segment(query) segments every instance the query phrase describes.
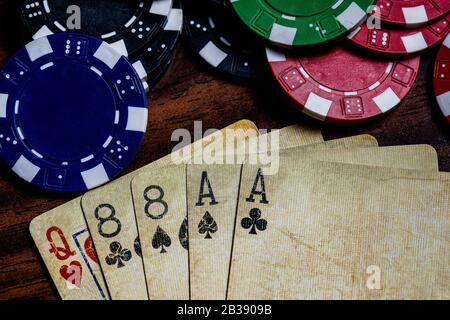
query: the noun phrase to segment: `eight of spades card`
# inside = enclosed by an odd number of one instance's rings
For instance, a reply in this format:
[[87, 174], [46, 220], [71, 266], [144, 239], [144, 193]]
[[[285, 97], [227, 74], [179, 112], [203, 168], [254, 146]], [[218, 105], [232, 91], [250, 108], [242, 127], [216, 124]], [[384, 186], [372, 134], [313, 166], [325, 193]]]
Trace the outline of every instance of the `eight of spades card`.
[[133, 179], [132, 188], [136, 217], [141, 245], [148, 291], [150, 300], [189, 300], [188, 229], [188, 224], [186, 212], [186, 165], [178, 165], [146, 171]]

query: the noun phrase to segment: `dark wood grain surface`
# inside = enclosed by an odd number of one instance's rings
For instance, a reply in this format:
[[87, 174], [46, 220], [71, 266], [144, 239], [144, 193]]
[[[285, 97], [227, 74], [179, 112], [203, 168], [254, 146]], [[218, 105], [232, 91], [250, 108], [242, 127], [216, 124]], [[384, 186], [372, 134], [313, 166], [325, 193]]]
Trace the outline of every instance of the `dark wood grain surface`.
[[[127, 172], [134, 170], [169, 153], [175, 144], [171, 142], [171, 134], [175, 129], [182, 128], [193, 130], [193, 120], [202, 120], [204, 128], [221, 128], [245, 117], [255, 122], [259, 128], [272, 129], [296, 123], [305, 123], [321, 128], [326, 139], [335, 138], [364, 133], [373, 134], [383, 146], [410, 144], [429, 144], [436, 148], [439, 156], [441, 170], [450, 172], [450, 153], [448, 125], [440, 113], [434, 98], [431, 79], [436, 50], [430, 52], [424, 57], [419, 78], [413, 90], [400, 107], [386, 117], [375, 122], [356, 127], [339, 127], [327, 125], [310, 119], [290, 109], [269, 77], [256, 84], [233, 83], [211, 72], [189, 49], [189, 45], [184, 38], [177, 47], [173, 63], [164, 78], [150, 94], [149, 128], [142, 148]], [[58, 295], [35, 248], [28, 231], [28, 225], [33, 218], [73, 198], [74, 196], [53, 194], [39, 190], [21, 181], [2, 164], [0, 164], [0, 299], [22, 299], [26, 298], [55, 299]], [[0, 69], [11, 54], [23, 45], [24, 40], [18, 33], [20, 23], [12, 7], [15, 0], [0, 0]]]

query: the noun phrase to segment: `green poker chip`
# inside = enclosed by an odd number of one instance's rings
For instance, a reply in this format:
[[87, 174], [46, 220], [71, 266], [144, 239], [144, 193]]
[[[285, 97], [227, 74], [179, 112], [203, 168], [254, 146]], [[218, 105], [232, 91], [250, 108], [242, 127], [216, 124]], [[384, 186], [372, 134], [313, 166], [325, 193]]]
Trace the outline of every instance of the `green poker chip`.
[[233, 7], [245, 24], [258, 34], [277, 45], [292, 47], [293, 46], [308, 46], [321, 44], [345, 35], [357, 27], [365, 21], [371, 8], [377, 0], [311, 0], [307, 1], [299, 0], [231, 0]]

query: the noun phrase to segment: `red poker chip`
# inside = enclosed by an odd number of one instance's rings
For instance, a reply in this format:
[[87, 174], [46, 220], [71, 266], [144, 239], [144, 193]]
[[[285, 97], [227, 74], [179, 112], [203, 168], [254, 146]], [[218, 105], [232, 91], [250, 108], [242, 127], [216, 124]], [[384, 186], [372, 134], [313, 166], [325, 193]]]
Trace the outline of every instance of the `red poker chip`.
[[443, 44], [439, 52], [435, 63], [434, 82], [434, 89], [438, 104], [442, 112], [450, 123], [450, 35], [448, 35]]
[[378, 0], [375, 11], [379, 11], [380, 16], [382, 21], [398, 26], [407, 27], [416, 27], [426, 25], [435, 20], [439, 19], [448, 14], [450, 10], [450, 0]]
[[376, 54], [381, 57], [397, 57], [415, 56], [425, 51], [429, 48], [443, 41], [450, 30], [450, 15], [447, 16], [427, 26], [414, 29], [403, 29], [403, 30], [383, 28], [369, 28], [367, 24], [362, 25], [348, 36], [350, 42], [371, 52]]
[[269, 48], [265, 51], [273, 74], [285, 92], [293, 99], [303, 112], [317, 119], [332, 123], [343, 124], [360, 123], [382, 115], [394, 109], [407, 95], [415, 83], [421, 62], [419, 57], [406, 60], [393, 62], [374, 60], [354, 53], [342, 47], [336, 47], [325, 52], [309, 56], [300, 56], [293, 53], [285, 53]]

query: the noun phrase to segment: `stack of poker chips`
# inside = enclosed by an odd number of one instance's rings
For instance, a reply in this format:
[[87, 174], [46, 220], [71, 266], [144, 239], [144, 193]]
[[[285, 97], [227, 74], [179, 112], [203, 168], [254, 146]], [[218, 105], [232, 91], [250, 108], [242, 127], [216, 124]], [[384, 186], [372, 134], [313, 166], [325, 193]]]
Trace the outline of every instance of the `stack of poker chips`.
[[68, 32], [75, 32], [90, 35], [101, 39], [109, 44], [122, 55], [128, 58], [135, 68], [138, 74], [150, 88], [154, 86], [165, 72], [170, 64], [175, 45], [180, 35], [183, 22], [183, 12], [180, 0], [149, 0], [139, 1], [135, 0], [127, 1], [109, 0], [93, 1], [79, 1], [75, 2], [63, 0], [49, 1], [37, 1], [23, 0], [20, 5], [20, 10], [25, 27], [28, 33], [35, 39], [55, 33]]
[[[364, 122], [381, 116], [395, 109], [405, 98], [414, 85], [419, 71], [420, 57], [444, 41], [450, 30], [450, 2], [446, 0], [429, 1], [425, 0], [410, 1], [396, 0], [344, 0], [337, 3], [326, 2], [319, 4], [315, 1], [225, 0], [221, 1], [205, 0], [192, 1], [186, 0], [185, 5], [185, 29], [195, 49], [204, 61], [215, 69], [236, 77], [255, 80], [262, 79], [261, 75], [268, 65], [278, 86], [295, 108], [321, 121], [342, 125]], [[450, 112], [450, 78], [447, 68], [449, 40], [446, 40], [436, 65], [435, 79], [438, 102], [446, 117]]]

